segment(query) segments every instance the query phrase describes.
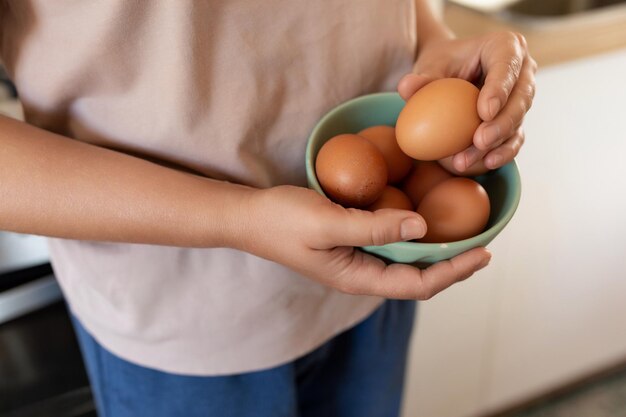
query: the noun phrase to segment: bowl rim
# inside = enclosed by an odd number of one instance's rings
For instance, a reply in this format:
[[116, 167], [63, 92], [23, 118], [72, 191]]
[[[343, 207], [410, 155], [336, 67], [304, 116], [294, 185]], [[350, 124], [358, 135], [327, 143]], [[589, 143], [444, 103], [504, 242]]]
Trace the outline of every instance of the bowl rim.
[[[493, 171], [496, 171], [509, 166], [517, 173], [513, 177], [513, 184], [515, 192], [510, 210], [501, 218], [490, 227], [479, 234], [466, 239], [448, 242], [432, 243], [405, 241], [394, 242], [384, 245], [367, 247], [378, 247], [391, 245], [403, 249], [413, 249], [417, 247], [425, 249], [465, 247], [470, 247], [478, 245], [495, 232], [496, 236], [501, 231], [512, 218], [518, 207], [521, 199], [521, 177], [517, 163], [515, 160]], [[308, 185], [313, 187], [315, 191], [328, 198], [321, 187], [315, 171], [315, 165], [313, 159], [313, 138], [319, 135], [319, 132], [325, 124], [327, 120], [334, 116], [335, 113], [339, 112], [348, 107], [354, 106], [358, 102], [370, 100], [376, 97], [395, 98], [399, 97], [399, 94], [395, 92], [377, 92], [356, 97], [346, 101], [338, 105], [330, 110], [318, 121], [307, 139], [307, 144], [305, 152], [305, 162]]]
[[[314, 164], [312, 160], [313, 146], [311, 138], [317, 135], [326, 121], [332, 117], [336, 113], [347, 107], [351, 106], [360, 101], [366, 101], [378, 96], [388, 97], [390, 98], [395, 96], [399, 97], [399, 93], [389, 92], [378, 92], [360, 96], [347, 100], [331, 109], [317, 122], [307, 139], [307, 145], [305, 151], [305, 162], [307, 170], [307, 179], [309, 180], [314, 179], [316, 185], [321, 189], [321, 187], [316, 177]], [[311, 179], [309, 177], [309, 172], [314, 173]], [[328, 198], [325, 194], [322, 189], [322, 195]]]

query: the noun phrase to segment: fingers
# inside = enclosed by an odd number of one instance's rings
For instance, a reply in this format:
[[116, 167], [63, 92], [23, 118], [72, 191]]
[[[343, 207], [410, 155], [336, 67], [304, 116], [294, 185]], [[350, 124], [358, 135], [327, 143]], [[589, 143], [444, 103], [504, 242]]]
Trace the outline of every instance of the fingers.
[[436, 78], [427, 75], [415, 74], [407, 74], [399, 81], [397, 89], [401, 97], [406, 101], [421, 88]]
[[463, 172], [468, 168], [482, 159], [486, 168], [491, 169], [496, 169], [509, 163], [516, 157], [525, 141], [525, 135], [522, 128], [519, 126], [512, 136], [505, 140], [501, 140], [494, 144], [492, 150], [486, 151], [480, 150], [472, 145], [465, 150], [457, 154], [453, 158], [453, 165], [458, 171]]
[[[346, 293], [362, 295], [374, 295], [387, 298], [427, 300], [455, 283], [466, 279], [478, 270], [484, 268], [490, 262], [491, 254], [484, 248], [476, 248], [455, 257], [450, 260], [437, 263], [424, 270], [403, 264], [394, 264], [386, 265], [381, 260], [357, 250], [353, 251], [348, 259], [344, 261], [341, 273], [337, 275], [336, 288]], [[345, 249], [336, 248], [341, 251]]]
[[443, 261], [435, 264], [421, 272], [420, 294], [426, 297], [420, 299], [427, 299], [431, 297], [455, 283], [468, 278], [475, 272], [487, 266], [491, 259], [491, 253], [484, 248], [476, 248], [461, 254], [447, 261]]
[[521, 127], [518, 129], [513, 136], [502, 143], [502, 144], [491, 151], [485, 156], [484, 161], [485, 166], [489, 169], [496, 169], [509, 163], [517, 156], [525, 140], [525, 135]]
[[486, 151], [482, 151], [477, 148], [473, 145], [472, 145], [465, 150], [454, 155], [453, 160], [452, 160], [454, 168], [463, 173], [467, 168], [471, 166], [485, 156]]
[[526, 56], [526, 52], [521, 43], [522, 37], [511, 32], [502, 32], [491, 39], [481, 52], [481, 63], [486, 77], [478, 99], [478, 112], [482, 120], [488, 121], [493, 119], [507, 102], [510, 94], [516, 84]]
[[325, 223], [326, 227], [323, 240], [316, 249], [327, 249], [339, 246], [377, 246], [395, 242], [416, 239], [424, 236], [426, 229], [426, 223], [420, 215], [412, 211], [393, 209], [383, 209], [372, 212], [355, 209], [347, 209], [339, 211], [337, 216]]
[[535, 92], [535, 86], [534, 75], [536, 68], [533, 58], [528, 58], [523, 65], [518, 79], [502, 111], [492, 120], [481, 124], [475, 133], [473, 140], [475, 146], [481, 150], [488, 150], [493, 148], [499, 141], [511, 137], [522, 122], [525, 115], [531, 107]]

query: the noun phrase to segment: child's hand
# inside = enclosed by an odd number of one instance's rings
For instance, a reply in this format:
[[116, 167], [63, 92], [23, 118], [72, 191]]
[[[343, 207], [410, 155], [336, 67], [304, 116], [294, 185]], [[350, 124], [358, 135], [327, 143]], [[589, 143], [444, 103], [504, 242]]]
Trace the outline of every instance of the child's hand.
[[235, 247], [282, 264], [316, 281], [349, 294], [370, 295], [402, 299], [428, 299], [455, 283], [465, 279], [488, 264], [491, 256], [485, 248], [477, 248], [423, 270], [404, 264], [386, 264], [381, 260], [354, 248], [354, 246], [379, 245], [422, 237], [426, 230], [425, 222], [417, 213], [410, 211], [387, 209], [372, 212], [345, 208], [333, 203], [312, 190], [291, 186], [281, 186], [254, 192], [241, 215], [244, 226]]
[[526, 113], [531, 107], [535, 91], [534, 75], [537, 68], [536, 62], [530, 57], [525, 39], [522, 35], [510, 32], [499, 32], [473, 38], [463, 39], [438, 38], [423, 45], [420, 51], [414, 67], [414, 73], [404, 76], [398, 84], [398, 92], [406, 100], [427, 83], [437, 78], [455, 77], [474, 82], [484, 81], [478, 100], [478, 112], [483, 122], [476, 131], [473, 140], [473, 146], [455, 155], [453, 161], [455, 168], [462, 172], [483, 157], [486, 168], [494, 169], [507, 164], [517, 155], [524, 141], [524, 135], [521, 124]]

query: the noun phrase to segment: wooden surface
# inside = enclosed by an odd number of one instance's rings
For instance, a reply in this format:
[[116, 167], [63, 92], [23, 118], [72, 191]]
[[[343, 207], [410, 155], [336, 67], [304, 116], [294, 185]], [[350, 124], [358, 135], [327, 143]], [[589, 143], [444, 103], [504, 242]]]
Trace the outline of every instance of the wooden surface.
[[459, 37], [471, 36], [498, 30], [513, 30], [522, 33], [527, 39], [531, 53], [540, 66], [547, 66], [606, 52], [626, 47], [626, 4], [596, 10], [580, 14], [557, 18], [529, 19], [516, 18], [506, 14], [489, 14], [480, 12], [451, 3], [447, 3], [444, 14], [444, 19]]

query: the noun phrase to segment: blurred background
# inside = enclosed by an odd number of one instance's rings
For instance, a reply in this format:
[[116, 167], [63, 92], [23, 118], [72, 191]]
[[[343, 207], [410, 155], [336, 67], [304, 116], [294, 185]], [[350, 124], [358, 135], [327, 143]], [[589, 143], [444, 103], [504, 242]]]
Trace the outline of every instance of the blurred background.
[[490, 267], [421, 305], [414, 335], [405, 401], [405, 416], [444, 417], [506, 416], [601, 417], [626, 417], [626, 217], [626, 129], [626, 1], [616, 0], [457, 0], [448, 2], [441, 8], [445, 20], [460, 37], [475, 35], [495, 30], [515, 30], [525, 35], [531, 53], [539, 65], [535, 103], [525, 119], [526, 143], [517, 159], [522, 179], [522, 199], [517, 212], [510, 224], [489, 247], [494, 254]]
[[[420, 306], [412, 345], [403, 417], [546, 417], [626, 417], [626, 184], [626, 129], [626, 0], [458, 0], [438, 4], [444, 19], [460, 37], [500, 30], [514, 30], [526, 35], [531, 53], [539, 64], [536, 101], [525, 121], [527, 142], [517, 160], [523, 183], [522, 199], [516, 215], [502, 234], [489, 246], [494, 255], [491, 266]], [[45, 242], [41, 238], [0, 232], [0, 415], [8, 417], [95, 417], [93, 403], [76, 342], [49, 264]], [[0, 112], [19, 118], [22, 111], [10, 82], [0, 72]]]

